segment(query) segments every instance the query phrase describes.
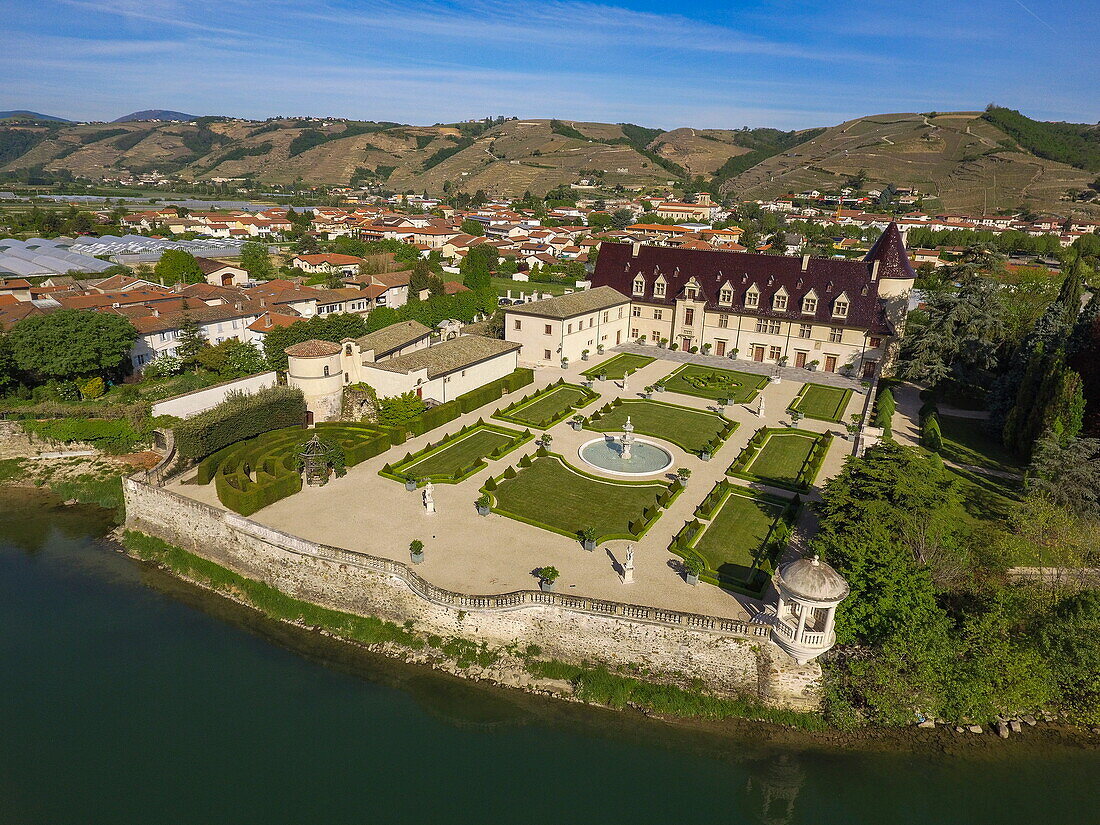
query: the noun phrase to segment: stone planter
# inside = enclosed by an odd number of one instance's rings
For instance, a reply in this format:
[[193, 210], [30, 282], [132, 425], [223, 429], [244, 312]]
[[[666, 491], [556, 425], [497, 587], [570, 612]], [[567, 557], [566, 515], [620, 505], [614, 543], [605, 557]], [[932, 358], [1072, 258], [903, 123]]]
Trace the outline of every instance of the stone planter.
[[554, 582], [548, 582], [541, 579], [539, 585], [541, 591], [546, 592], [552, 592], [554, 588]]
[[685, 572], [685, 580], [689, 585], [693, 586], [697, 586], [700, 581], [700, 575], [689, 572]]
[[476, 505], [478, 514], [481, 516], [488, 516], [490, 513], [490, 507], [488, 506]]
[[606, 374], [600, 374], [598, 377], [599, 381], [603, 382], [607, 380]]
[[819, 370], [818, 369], [818, 365], [813, 363], [811, 363], [806, 365], [806, 369], [811, 372]]
[[425, 555], [422, 551], [421, 553], [410, 553], [411, 562], [414, 564], [421, 564], [424, 560]]
[[705, 462], [710, 461], [712, 457], [710, 452], [706, 451], [703, 451], [700, 456], [701, 460]]
[[734, 400], [731, 398], [727, 398], [724, 405], [732, 407], [734, 404]]
[[769, 382], [773, 384], [777, 384], [781, 383], [781, 377], [779, 376], [772, 376], [769, 378]]
[[653, 393], [649, 392], [643, 392], [641, 396], [645, 399], [651, 399]]
[[583, 426], [583, 422], [575, 421], [570, 421], [570, 426], [576, 431], [581, 431]]
[[585, 540], [582, 542], [584, 550], [591, 552], [595, 550], [596, 544], [596, 540]]
[[589, 360], [589, 356], [587, 352], [582, 352], [581, 359], [583, 361], [587, 361]]
[[415, 491], [417, 488], [417, 482], [414, 480], [405, 480], [405, 489], [408, 491]]

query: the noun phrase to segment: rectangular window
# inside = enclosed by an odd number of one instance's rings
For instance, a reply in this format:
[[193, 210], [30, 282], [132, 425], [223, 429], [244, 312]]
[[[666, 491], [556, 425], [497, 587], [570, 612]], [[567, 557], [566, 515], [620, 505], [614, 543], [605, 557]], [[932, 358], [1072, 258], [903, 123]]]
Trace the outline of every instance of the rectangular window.
[[657, 330], [653, 330], [651, 336], [654, 343], [658, 342], [660, 339], [660, 332]]
[[718, 316], [718, 328], [728, 328], [729, 316], [724, 314]]
[[543, 359], [548, 361], [551, 360], [552, 355], [551, 350], [547, 349], [544, 349], [544, 354]]
[[777, 360], [781, 357], [782, 349], [778, 346], [771, 346], [769, 349], [769, 359], [773, 360]]
[[788, 296], [784, 294], [778, 294], [774, 296], [773, 305], [774, 310], [779, 311], [786, 311], [788, 304]]
[[621, 319], [623, 316], [624, 311], [624, 307], [619, 307], [618, 310], [617, 318]]
[[644, 294], [645, 287], [645, 283], [643, 279], [638, 278], [633, 281], [633, 294], [638, 295]]
[[847, 317], [849, 309], [849, 305], [847, 301], [837, 300], [834, 304], [834, 316], [839, 317]]
[[654, 286], [654, 297], [662, 298], [665, 297], [666, 291], [666, 286], [664, 282], [657, 282]]
[[756, 332], [770, 334], [780, 334], [780, 322], [775, 320], [758, 319], [756, 327]]
[[544, 327], [544, 334], [549, 335], [553, 334], [552, 333], [552, 325], [550, 324], [545, 324]]
[[830, 328], [829, 337], [829, 342], [834, 343], [838, 343], [842, 341], [843, 329], [834, 327], [835, 328]]
[[686, 298], [689, 300], [695, 300], [697, 297], [697, 291], [694, 287], [690, 287], [685, 290]]
[[604, 310], [602, 320], [604, 322], [608, 322], [609, 320], [609, 312]]
[[720, 292], [719, 301], [723, 304], [728, 304], [732, 303], [733, 293], [731, 289], [722, 289]]
[[799, 338], [806, 339], [811, 338], [812, 334], [812, 325], [808, 324], [801, 324], [799, 330]]
[[873, 336], [869, 340], [869, 344], [870, 348], [877, 348], [881, 346], [882, 342], [881, 337]]
[[814, 297], [806, 297], [803, 302], [802, 312], [805, 314], [814, 314], [817, 310], [817, 299]]
[[751, 308], [755, 308], [759, 306], [759, 293], [751, 291], [745, 294], [745, 306]]
[[632, 309], [632, 317], [641, 317], [641, 306], [633, 306]]
[[659, 309], [655, 309], [654, 312], [654, 316], [653, 316], [655, 320], [662, 320], [663, 316], [663, 310]]
[[685, 309], [684, 320], [685, 325], [692, 325], [694, 320], [694, 309], [692, 308]]
[[633, 338], [637, 338], [639, 337], [638, 330], [633, 328], [630, 331], [630, 336]]
[[514, 322], [514, 330], [519, 330], [522, 328], [521, 325], [521, 320], [519, 319], [515, 319]]
[[567, 325], [567, 329], [566, 334], [571, 334], [573, 330], [573, 326], [571, 322], [570, 324]]

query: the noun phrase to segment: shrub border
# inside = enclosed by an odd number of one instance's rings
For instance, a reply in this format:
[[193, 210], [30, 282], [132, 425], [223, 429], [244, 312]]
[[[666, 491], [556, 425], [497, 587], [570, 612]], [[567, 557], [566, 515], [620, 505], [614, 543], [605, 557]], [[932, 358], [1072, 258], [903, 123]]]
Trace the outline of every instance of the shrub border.
[[[475, 424], [465, 426], [456, 432], [446, 436], [436, 445], [426, 447], [415, 453], [410, 454], [393, 465], [388, 463], [377, 473], [382, 477], [403, 483], [408, 473], [402, 472], [400, 468], [414, 465], [433, 455], [444, 451], [465, 438], [480, 430], [493, 432], [511, 437], [511, 443], [494, 460], [498, 460], [536, 437], [529, 429], [520, 432], [487, 422], [479, 418]], [[422, 477], [434, 483], [458, 484], [466, 480], [487, 467], [486, 455], [475, 461], [459, 478], [452, 475], [431, 475]], [[418, 477], [417, 486], [422, 486]]]
[[[684, 485], [677, 481], [665, 483], [659, 480], [643, 481], [623, 481], [607, 479], [587, 473], [573, 466], [561, 454], [549, 452], [541, 449], [533, 456], [525, 456], [533, 461], [539, 458], [553, 458], [560, 462], [566, 469], [583, 478], [616, 486], [644, 487], [651, 486], [658, 488], [663, 486], [665, 492], [670, 493], [670, 497], [663, 506], [655, 502], [656, 511], [654, 516], [644, 524], [640, 533], [610, 533], [597, 536], [596, 542], [601, 543], [612, 540], [637, 540], [645, 536], [651, 528], [684, 490]], [[578, 532], [571, 532], [512, 512], [500, 507], [496, 494], [496, 490], [500, 483], [507, 480], [503, 475], [492, 478], [495, 486], [490, 489], [483, 485], [479, 492], [489, 496], [491, 512], [576, 540], [580, 538]], [[520, 468], [516, 473], [516, 478], [525, 468]]]
[[[668, 382], [688, 368], [710, 369], [718, 371], [743, 375], [754, 376], [755, 374], [719, 367], [709, 367], [705, 365], [685, 362], [655, 383], [661, 384], [666, 391], [714, 401], [712, 396], [678, 390], [668, 387]], [[754, 394], [743, 401], [739, 401], [734, 403], [746, 404], [751, 403], [767, 387], [768, 377], [760, 374], [760, 384], [754, 388]]]
[[[620, 404], [611, 403], [611, 407], [618, 407], [628, 404], [652, 404], [718, 418], [722, 421], [733, 425], [724, 436], [720, 433], [716, 434], [716, 442], [712, 441], [715, 446], [711, 453], [713, 457], [739, 427], [741, 423], [728, 418], [722, 414], [707, 410], [703, 410], [653, 399], [633, 399], [615, 398]], [[674, 438], [664, 435], [659, 435], [645, 431], [643, 435], [665, 440], [679, 447], [689, 454], [700, 455], [703, 450], [692, 450]], [[602, 413], [602, 408], [595, 411], [585, 419], [584, 429], [601, 433], [610, 431], [599, 430], [591, 426], [593, 414]]]
[[[842, 388], [806, 382], [786, 410], [792, 412], [796, 411], [802, 414], [805, 418], [834, 423], [841, 423], [845, 412], [854, 392], [849, 388]], [[798, 408], [798, 404], [803, 400], [805, 394], [812, 387], [822, 387], [828, 389], [835, 389], [842, 392], [843, 397], [838, 414], [839, 417], [825, 418], [810, 414]]]
[[[533, 427], [537, 429], [547, 429], [562, 422], [573, 412], [589, 405], [601, 397], [600, 393], [585, 387], [559, 379], [558, 381], [537, 391], [533, 395], [525, 397], [492, 414], [491, 418], [524, 427]], [[562, 387], [566, 387], [581, 391], [584, 396], [579, 403], [571, 405], [558, 416], [546, 422], [533, 423], [513, 417], [514, 413], [557, 391]]]
[[[620, 352], [601, 362], [594, 367], [581, 373], [583, 375], [588, 378], [593, 379], [606, 372], [608, 365], [619, 359], [626, 357], [642, 359], [647, 359], [645, 362], [636, 367], [625, 372], [624, 378], [646, 367], [655, 362], [658, 358], [627, 352]], [[608, 379], [611, 380], [620, 380], [618, 379]]]
[[[742, 451], [726, 471], [726, 475], [760, 483], [773, 487], [800, 493], [805, 493], [811, 490], [833, 440], [833, 433], [822, 433], [796, 428], [763, 427], [756, 432]], [[758, 475], [747, 471], [773, 435], [778, 433], [793, 434], [812, 438], [815, 442], [802, 467], [794, 484]], [[758, 443], [754, 443], [756, 438], [764, 433], [764, 438]]]

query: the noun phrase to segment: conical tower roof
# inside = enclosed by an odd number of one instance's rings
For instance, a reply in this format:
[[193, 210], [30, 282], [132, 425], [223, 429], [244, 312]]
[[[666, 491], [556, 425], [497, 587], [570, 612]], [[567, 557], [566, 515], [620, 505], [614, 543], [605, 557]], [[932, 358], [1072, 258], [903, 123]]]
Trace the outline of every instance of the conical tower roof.
[[891, 221], [863, 260], [871, 265], [874, 261], [879, 261], [878, 278], [899, 278], [913, 280], [917, 277], [908, 257], [904, 240], [896, 222]]

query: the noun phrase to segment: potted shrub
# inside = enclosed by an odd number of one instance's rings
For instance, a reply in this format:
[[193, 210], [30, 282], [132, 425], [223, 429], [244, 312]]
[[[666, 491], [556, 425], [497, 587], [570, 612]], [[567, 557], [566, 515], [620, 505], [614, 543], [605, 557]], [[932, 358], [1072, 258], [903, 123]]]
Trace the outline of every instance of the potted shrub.
[[645, 387], [642, 393], [643, 398], [647, 399], [651, 398], [655, 388], [651, 385]]
[[662, 382], [658, 382], [653, 385], [654, 392], [660, 393], [666, 390]]
[[600, 372], [598, 376], [598, 380], [602, 382], [606, 381], [607, 377], [605, 372]]
[[482, 516], [486, 516], [490, 514], [491, 500], [489, 494], [482, 494], [475, 502], [478, 514]]
[[847, 377], [851, 377], [854, 371], [854, 365], [852, 362], [848, 362], [841, 367], [840, 371], [843, 376]]
[[404, 481], [405, 487], [407, 491], [415, 491], [417, 488], [417, 480], [414, 476], [410, 475], [404, 475]]
[[797, 427], [804, 414], [796, 409], [791, 411], [791, 417], [792, 427]]
[[704, 571], [704, 565], [698, 558], [691, 557], [684, 560], [683, 566], [685, 574], [685, 581], [690, 585], [695, 586], [699, 584], [700, 576]]
[[569, 361], [568, 357], [563, 356], [561, 360], [561, 366], [563, 369], [567, 369], [569, 365]]
[[549, 592], [553, 590], [554, 584], [560, 575], [559, 571], [553, 566], [546, 566], [536, 570], [536, 575], [538, 576], [541, 590], [545, 592]]
[[661, 338], [658, 342], [658, 346], [661, 348], [665, 348], [668, 344], [668, 339], [666, 338]]
[[680, 348], [678, 343], [673, 343], [669, 345], [669, 349], [672, 351], [676, 351]]
[[788, 356], [784, 355], [779, 358], [778, 363], [779, 366], [783, 367], [787, 366], [789, 360]]
[[735, 347], [730, 350], [729, 356], [731, 360], [735, 360], [739, 352], [738, 348]]
[[421, 564], [424, 560], [424, 545], [422, 541], [418, 539], [411, 541], [409, 546], [411, 561], [415, 564]]
[[863, 420], [863, 415], [858, 413], [851, 416], [851, 421], [846, 426], [847, 433], [844, 437], [849, 439], [858, 436], [862, 426]]
[[582, 429], [584, 421], [584, 417], [579, 414], [573, 416], [570, 420], [570, 424], [576, 432]]
[[597, 354], [599, 355], [603, 355], [605, 350], [604, 344], [600, 343], [602, 344], [597, 344]]
[[712, 448], [709, 444], [702, 448], [700, 452], [700, 456], [701, 460], [705, 461], [710, 461], [712, 457]]
[[553, 440], [553, 436], [548, 433], [543, 433], [539, 441], [540, 445], [548, 450]]
[[688, 351], [692, 354], [698, 354], [699, 350], [699, 347], [693, 345]]
[[583, 349], [581, 355], [582, 361], [586, 361], [589, 360], [589, 355], [590, 351], [587, 349]]
[[677, 468], [676, 474], [679, 480], [682, 485], [686, 485], [687, 482], [691, 475], [691, 470], [685, 467]]
[[594, 527], [585, 527], [580, 533], [583, 548], [588, 551], [592, 551], [596, 548], [597, 533]]
[[807, 370], [812, 371], [816, 371], [820, 365], [820, 361], [816, 359], [809, 361], [806, 365]]
[[640, 345], [645, 345], [647, 341], [647, 335], [643, 334], [637, 339], [637, 343]]
[[708, 343], [704, 343], [702, 347], [702, 353], [706, 355], [710, 354], [712, 348], [712, 344]]

